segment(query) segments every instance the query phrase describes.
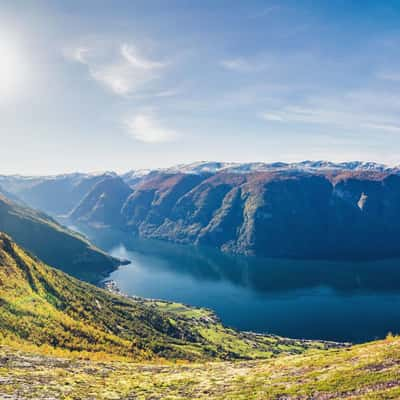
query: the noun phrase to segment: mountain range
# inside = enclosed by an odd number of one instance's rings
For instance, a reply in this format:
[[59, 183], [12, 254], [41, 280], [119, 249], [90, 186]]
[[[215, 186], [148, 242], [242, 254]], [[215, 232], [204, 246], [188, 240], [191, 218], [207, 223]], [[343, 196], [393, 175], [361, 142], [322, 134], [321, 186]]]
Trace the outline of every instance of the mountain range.
[[77, 278], [96, 283], [121, 262], [92, 245], [85, 237], [61, 225], [56, 219], [73, 222], [98, 228], [113, 227], [140, 235], [185, 243], [204, 244], [237, 253], [300, 257], [368, 257], [397, 255], [396, 237], [399, 232], [400, 198], [400, 175], [393, 169], [382, 168], [374, 164], [352, 164], [348, 167], [306, 163], [298, 167], [277, 165], [265, 170], [234, 166], [225, 167], [199, 164], [166, 170], [138, 171], [123, 175], [113, 173], [64, 175], [51, 177], [1, 177], [0, 200], [0, 397], [12, 399], [185, 399], [189, 398], [210, 399], [378, 399], [399, 398], [400, 339], [390, 334], [386, 339], [357, 346], [330, 342], [289, 339], [273, 335], [240, 332], [224, 326], [212, 311], [176, 303], [125, 296], [92, 285]]
[[70, 223], [122, 229], [145, 237], [215, 247], [227, 252], [268, 257], [363, 259], [400, 256], [396, 238], [400, 233], [400, 169], [370, 162], [355, 162], [335, 163], [324, 161], [305, 161], [297, 163], [252, 163], [244, 164], [213, 162], [203, 162], [156, 170], [141, 170], [119, 175], [112, 172], [97, 174], [76, 174], [46, 177], [1, 176], [0, 184], [9, 192], [31, 206], [38, 208], [58, 218], [68, 216]]

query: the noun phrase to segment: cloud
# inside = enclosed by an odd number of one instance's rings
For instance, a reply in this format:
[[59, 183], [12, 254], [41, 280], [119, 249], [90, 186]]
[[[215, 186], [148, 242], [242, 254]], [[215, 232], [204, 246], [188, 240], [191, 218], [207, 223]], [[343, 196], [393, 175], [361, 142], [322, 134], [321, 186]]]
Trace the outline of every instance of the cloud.
[[67, 49], [64, 52], [65, 57], [77, 62], [84, 64], [87, 64], [87, 60], [86, 57], [89, 52], [89, 48], [85, 47], [75, 47], [77, 48]]
[[169, 142], [174, 141], [180, 136], [176, 131], [163, 127], [159, 121], [150, 113], [140, 113], [126, 120], [125, 123], [129, 133], [133, 138], [139, 141], [152, 144]]
[[284, 117], [282, 115], [270, 113], [263, 113], [262, 116], [263, 119], [270, 121], [277, 121], [281, 122], [285, 121]]
[[306, 99], [296, 104], [288, 104], [277, 107], [271, 104], [269, 110], [260, 114], [260, 117], [266, 121], [276, 123], [285, 124], [325, 125], [345, 129], [365, 129], [390, 133], [400, 133], [400, 127], [397, 116], [400, 111], [400, 105], [395, 96], [377, 91], [361, 91], [330, 97], [322, 97]]
[[67, 59], [87, 66], [89, 74], [93, 79], [115, 94], [125, 96], [136, 92], [145, 85], [160, 77], [160, 71], [166, 67], [168, 63], [150, 60], [142, 55], [137, 48], [129, 44], [123, 43], [118, 46], [114, 45], [106, 45], [97, 43], [90, 46], [80, 46], [65, 50], [64, 54]]
[[392, 81], [396, 82], [400, 82], [400, 73], [387, 72], [383, 72], [378, 74], [378, 78], [384, 80]]
[[250, 15], [250, 18], [260, 18], [268, 16], [275, 12], [281, 11], [282, 9], [282, 7], [278, 5], [274, 5], [261, 9], [261, 10]]
[[363, 124], [363, 126], [374, 129], [381, 130], [389, 132], [400, 133], [400, 125], [387, 124], [371, 123], [365, 123], [367, 124]]
[[135, 47], [125, 44], [121, 45], [121, 54], [125, 60], [127, 60], [129, 64], [133, 67], [140, 69], [147, 70], [152, 70], [165, 67], [166, 63], [157, 62], [146, 59], [140, 56], [140, 55]]
[[254, 61], [247, 60], [243, 58], [235, 58], [231, 59], [221, 60], [220, 65], [224, 68], [232, 71], [241, 72], [252, 72], [263, 69], [267, 66], [264, 62]]

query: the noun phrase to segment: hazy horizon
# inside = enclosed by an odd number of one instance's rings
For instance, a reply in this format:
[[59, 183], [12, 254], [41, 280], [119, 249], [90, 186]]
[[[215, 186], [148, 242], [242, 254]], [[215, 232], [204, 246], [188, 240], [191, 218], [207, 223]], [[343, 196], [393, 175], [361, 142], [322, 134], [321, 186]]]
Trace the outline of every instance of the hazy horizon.
[[4, 0], [0, 6], [0, 56], [1, 174], [50, 175], [79, 171], [86, 172], [110, 170], [123, 172], [134, 169], [160, 168], [203, 160], [234, 162], [262, 162], [314, 160], [344, 161], [359, 160], [395, 165], [400, 163], [393, 149], [400, 145], [400, 32], [398, 28], [400, 4], [395, 1], [378, 2], [370, 0], [361, 2], [293, 0], [240, 2], [214, 1], [121, 1], [116, 5], [106, 1]]

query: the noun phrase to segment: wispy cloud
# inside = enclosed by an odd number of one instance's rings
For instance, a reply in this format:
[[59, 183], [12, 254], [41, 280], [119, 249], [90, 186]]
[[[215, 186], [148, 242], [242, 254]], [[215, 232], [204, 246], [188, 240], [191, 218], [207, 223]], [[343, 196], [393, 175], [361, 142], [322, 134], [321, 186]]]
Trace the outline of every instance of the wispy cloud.
[[272, 6], [266, 7], [260, 10], [255, 12], [250, 15], [250, 18], [260, 18], [268, 16], [272, 14], [281, 10], [282, 10], [282, 7], [278, 5], [274, 5]]
[[142, 55], [135, 46], [125, 43], [119, 45], [105, 46], [101, 49], [97, 43], [91, 46], [79, 46], [68, 49], [64, 51], [64, 55], [70, 60], [86, 65], [89, 73], [92, 78], [114, 93], [120, 95], [128, 95], [133, 93], [146, 84], [160, 77], [160, 73], [169, 63], [151, 60]]
[[86, 56], [89, 52], [89, 48], [85, 47], [75, 47], [77, 48], [67, 49], [64, 51], [64, 55], [68, 58], [72, 60], [83, 64], [87, 64], [87, 61]]
[[384, 80], [391, 81], [400, 82], [400, 72], [381, 72], [378, 74], [378, 78]]
[[180, 135], [177, 131], [164, 127], [158, 119], [151, 113], [147, 112], [137, 114], [125, 120], [125, 124], [127, 128], [129, 134], [135, 139], [141, 142], [153, 144], [160, 143], [175, 141]]
[[252, 72], [261, 70], [267, 67], [269, 65], [263, 60], [253, 60], [242, 58], [233, 58], [231, 59], [227, 59], [220, 61], [220, 65], [224, 68], [228, 70], [239, 72]]
[[367, 128], [371, 128], [373, 129], [385, 131], [389, 132], [400, 133], [400, 125], [389, 124], [381, 123], [374, 123], [368, 122], [370, 123], [364, 123], [363, 126]]
[[275, 121], [284, 122], [285, 120], [283, 115], [282, 114], [268, 113], [263, 113], [262, 116], [262, 118], [268, 121]]
[[278, 123], [288, 123], [335, 126], [344, 129], [363, 129], [376, 130], [391, 133], [400, 133], [400, 127], [397, 116], [400, 111], [399, 103], [390, 95], [377, 92], [362, 92], [348, 93], [337, 97], [336, 96], [323, 98], [307, 99], [297, 104], [289, 104], [275, 108], [272, 104], [269, 110], [260, 114], [261, 118], [269, 122]]
[[142, 57], [138, 51], [134, 46], [126, 44], [122, 44], [120, 48], [120, 52], [123, 57], [131, 66], [139, 69], [148, 70], [152, 70], [162, 68], [168, 64], [161, 62], [153, 61]]

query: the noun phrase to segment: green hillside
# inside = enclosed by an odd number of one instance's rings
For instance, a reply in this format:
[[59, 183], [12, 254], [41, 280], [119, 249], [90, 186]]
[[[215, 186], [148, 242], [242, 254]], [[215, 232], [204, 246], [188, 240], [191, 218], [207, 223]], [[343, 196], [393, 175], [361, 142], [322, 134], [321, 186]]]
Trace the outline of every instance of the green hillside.
[[19, 205], [0, 194], [0, 230], [12, 236], [17, 243], [37, 256], [46, 263], [81, 279], [91, 282], [98, 282], [101, 278], [106, 276], [119, 265], [120, 261], [108, 255], [94, 246], [83, 237], [78, 234], [67, 229], [45, 214], [27, 207]]
[[321, 400], [342, 399], [355, 400], [400, 399], [400, 338], [389, 338], [385, 340], [344, 349], [307, 352], [303, 355], [283, 356], [261, 361], [209, 362], [179, 364], [168, 362], [158, 363], [140, 362], [94, 361], [49, 357], [20, 351], [7, 347], [0, 347], [0, 398], [79, 400], [87, 399], [156, 400], [200, 399], [219, 400]]
[[277, 337], [240, 333], [222, 326], [212, 312], [202, 309], [190, 308], [180, 304], [127, 298], [115, 295], [69, 276], [58, 270], [49, 267], [31, 256], [14, 243], [6, 234], [0, 234], [0, 333], [6, 340], [41, 346], [46, 345], [59, 349], [78, 352], [105, 353], [139, 359], [152, 359], [162, 357], [172, 359], [210, 359], [265, 358], [282, 353], [300, 353], [309, 348], [325, 348], [333, 344], [317, 342], [293, 340]]

